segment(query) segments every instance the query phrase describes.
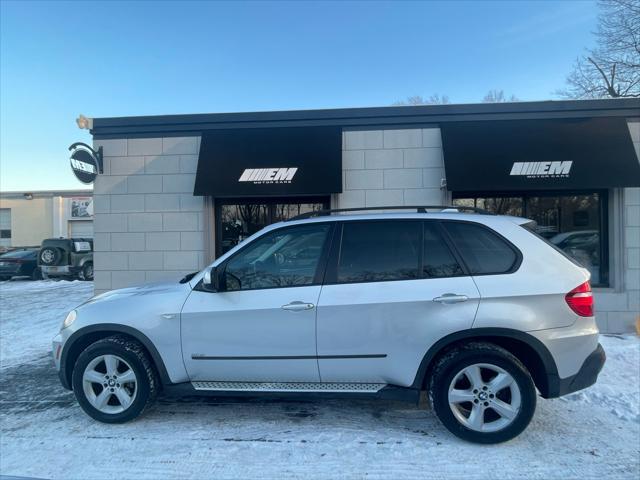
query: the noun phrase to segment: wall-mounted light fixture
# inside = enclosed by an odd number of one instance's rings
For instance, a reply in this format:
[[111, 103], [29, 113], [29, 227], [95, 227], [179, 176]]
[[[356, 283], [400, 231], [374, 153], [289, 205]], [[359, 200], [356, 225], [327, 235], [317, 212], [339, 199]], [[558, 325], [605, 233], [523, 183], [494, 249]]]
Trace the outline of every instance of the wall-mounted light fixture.
[[77, 124], [80, 129], [92, 129], [93, 127], [93, 120], [92, 118], [88, 118], [81, 114], [80, 114], [76, 121]]

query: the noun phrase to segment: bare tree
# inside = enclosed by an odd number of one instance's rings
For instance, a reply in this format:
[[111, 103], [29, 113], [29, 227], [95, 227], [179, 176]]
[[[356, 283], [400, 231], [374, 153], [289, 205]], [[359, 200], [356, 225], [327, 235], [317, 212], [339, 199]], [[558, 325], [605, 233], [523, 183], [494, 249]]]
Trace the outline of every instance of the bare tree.
[[640, 97], [640, 0], [599, 0], [599, 14], [596, 35], [597, 47], [577, 59], [573, 71], [567, 78], [568, 89], [558, 92], [566, 98], [597, 98]]
[[417, 105], [431, 105], [446, 104], [450, 104], [449, 96], [445, 95], [435, 94], [431, 95], [428, 99], [426, 99], [419, 95], [413, 96], [409, 96], [406, 100], [394, 102], [393, 106], [394, 105], [398, 106]]
[[512, 94], [508, 98], [505, 94], [503, 90], [492, 89], [484, 97], [482, 101], [484, 103], [495, 103], [512, 102], [516, 102], [520, 100]]

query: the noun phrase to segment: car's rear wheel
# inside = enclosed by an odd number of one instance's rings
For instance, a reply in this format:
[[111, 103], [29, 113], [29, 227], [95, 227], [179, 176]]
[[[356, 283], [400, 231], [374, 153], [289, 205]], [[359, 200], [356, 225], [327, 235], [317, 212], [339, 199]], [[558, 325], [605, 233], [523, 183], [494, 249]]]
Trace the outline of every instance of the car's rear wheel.
[[431, 375], [429, 387], [429, 395], [435, 411], [437, 415], [447, 429], [462, 439], [479, 443], [497, 443], [509, 440], [521, 433], [528, 425], [534, 413], [536, 404], [536, 392], [531, 376], [519, 360], [506, 350], [493, 344], [474, 342], [451, 349], [438, 359]]
[[88, 262], [83, 266], [82, 271], [82, 280], [89, 281], [93, 281], [94, 277], [93, 263]]
[[35, 280], [39, 280], [43, 279], [43, 277], [41, 269], [39, 267], [35, 267], [31, 273], [30, 278], [35, 281]]
[[159, 385], [156, 373], [151, 362], [143, 348], [138, 342], [122, 336], [112, 336], [91, 344], [79, 357], [73, 371], [72, 382], [75, 395], [82, 409], [90, 416], [96, 420], [107, 423], [121, 423], [129, 421], [140, 415], [155, 399]]

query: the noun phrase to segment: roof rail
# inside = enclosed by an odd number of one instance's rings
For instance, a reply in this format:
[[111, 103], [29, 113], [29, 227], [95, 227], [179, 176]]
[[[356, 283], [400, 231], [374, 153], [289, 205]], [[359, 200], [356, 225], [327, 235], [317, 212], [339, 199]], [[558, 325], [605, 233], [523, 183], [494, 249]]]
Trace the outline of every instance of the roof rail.
[[291, 221], [324, 216], [329, 216], [333, 214], [368, 211], [395, 210], [414, 210], [418, 213], [428, 213], [428, 210], [435, 210], [439, 212], [452, 211], [460, 212], [463, 211], [468, 211], [479, 214], [491, 215], [495, 215], [495, 214], [486, 210], [478, 208], [465, 206], [446, 206], [439, 205], [435, 206], [392, 206], [370, 207], [353, 208], [333, 209], [326, 209], [308, 212], [296, 216], [288, 219], [285, 221]]

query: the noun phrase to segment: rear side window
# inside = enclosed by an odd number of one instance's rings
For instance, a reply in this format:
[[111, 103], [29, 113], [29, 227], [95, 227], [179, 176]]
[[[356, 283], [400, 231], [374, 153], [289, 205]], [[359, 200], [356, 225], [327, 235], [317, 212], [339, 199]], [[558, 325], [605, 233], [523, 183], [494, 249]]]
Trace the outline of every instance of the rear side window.
[[433, 223], [426, 222], [424, 226], [424, 252], [423, 273], [425, 278], [436, 278], [457, 276], [465, 274], [442, 237], [440, 229]]
[[341, 283], [404, 280], [416, 279], [420, 277], [419, 273], [421, 229], [421, 222], [415, 221], [377, 221], [344, 222], [337, 276], [337, 281]]
[[467, 266], [471, 274], [499, 274], [511, 271], [518, 259], [516, 252], [507, 242], [487, 228], [477, 224], [458, 222], [442, 222]]

